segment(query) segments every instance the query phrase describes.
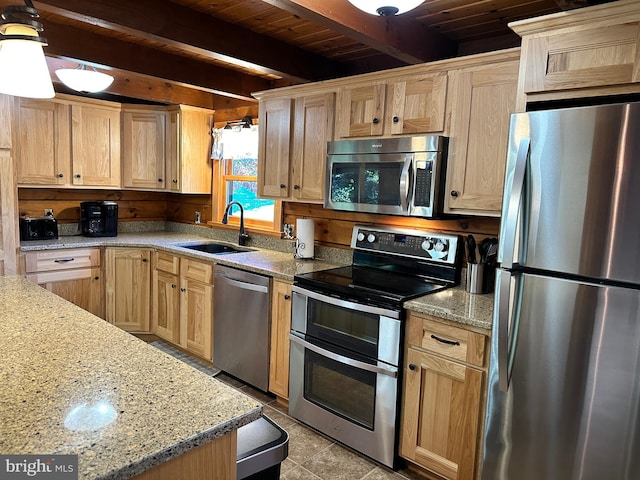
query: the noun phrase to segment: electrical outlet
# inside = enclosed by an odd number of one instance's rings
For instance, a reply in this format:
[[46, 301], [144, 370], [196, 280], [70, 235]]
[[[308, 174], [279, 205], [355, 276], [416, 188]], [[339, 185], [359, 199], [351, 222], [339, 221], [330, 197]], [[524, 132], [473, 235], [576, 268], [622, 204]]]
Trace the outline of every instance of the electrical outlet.
[[200, 224], [201, 222], [201, 212], [197, 211], [195, 213], [195, 222], [196, 224]]
[[44, 209], [44, 215], [47, 216], [53, 217], [53, 209], [49, 208], [45, 208], [47, 209]]

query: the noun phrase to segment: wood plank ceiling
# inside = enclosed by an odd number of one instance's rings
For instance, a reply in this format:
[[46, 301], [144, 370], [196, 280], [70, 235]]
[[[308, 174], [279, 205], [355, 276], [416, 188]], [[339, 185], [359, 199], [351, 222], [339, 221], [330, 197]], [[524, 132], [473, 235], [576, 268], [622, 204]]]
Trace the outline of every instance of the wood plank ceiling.
[[[164, 103], [183, 103], [216, 109], [216, 121], [234, 119], [258, 110], [251, 92], [287, 85], [316, 81], [519, 45], [519, 39], [507, 26], [508, 22], [608, 1], [604, 0], [428, 0], [414, 10], [396, 17], [377, 17], [361, 12], [344, 0], [43, 0], [33, 2], [40, 14], [48, 44], [45, 49], [56, 91], [69, 93], [52, 72], [62, 66], [72, 68], [81, 63], [107, 71], [116, 77], [108, 91], [93, 97], [120, 100], [134, 99]], [[0, 7], [22, 3], [18, 0], [0, 0]]]

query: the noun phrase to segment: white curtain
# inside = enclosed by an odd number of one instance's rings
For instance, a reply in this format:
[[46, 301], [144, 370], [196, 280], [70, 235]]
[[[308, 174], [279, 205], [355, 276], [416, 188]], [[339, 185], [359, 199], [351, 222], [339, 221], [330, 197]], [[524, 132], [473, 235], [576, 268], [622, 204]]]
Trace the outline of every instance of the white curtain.
[[219, 129], [214, 129], [212, 134], [213, 138], [212, 159], [228, 159], [257, 158], [258, 154], [258, 125], [254, 125], [249, 128], [233, 127], [230, 129], [223, 128]]

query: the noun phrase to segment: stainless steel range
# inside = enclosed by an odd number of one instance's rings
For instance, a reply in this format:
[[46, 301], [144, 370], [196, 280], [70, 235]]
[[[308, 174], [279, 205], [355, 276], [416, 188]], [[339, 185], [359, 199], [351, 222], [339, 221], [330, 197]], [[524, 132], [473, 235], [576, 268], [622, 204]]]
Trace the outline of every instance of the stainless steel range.
[[365, 226], [355, 226], [350, 244], [354, 249], [352, 265], [328, 270], [299, 275], [294, 278], [292, 330], [291, 334], [289, 415], [391, 468], [395, 467], [396, 455], [401, 355], [403, 342], [404, 301], [458, 285], [460, 281], [462, 245], [459, 236], [438, 233]]

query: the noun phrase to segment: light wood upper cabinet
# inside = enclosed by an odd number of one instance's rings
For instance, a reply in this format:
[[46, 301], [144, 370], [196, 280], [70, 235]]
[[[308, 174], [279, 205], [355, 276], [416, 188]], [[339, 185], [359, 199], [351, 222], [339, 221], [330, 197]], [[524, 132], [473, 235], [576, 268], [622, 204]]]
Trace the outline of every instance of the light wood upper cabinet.
[[99, 317], [104, 318], [104, 285], [101, 268], [101, 257], [99, 248], [85, 248], [81, 249], [64, 249], [33, 252], [27, 252], [25, 256], [26, 264], [26, 278], [42, 287]]
[[509, 61], [451, 71], [449, 84], [450, 110], [450, 124], [447, 172], [447, 190], [445, 194], [445, 213], [493, 216], [500, 216], [501, 212], [507, 144], [511, 114], [515, 108], [519, 63], [517, 59]]
[[167, 121], [168, 113], [164, 107], [139, 107], [124, 106], [122, 110], [122, 144], [123, 188], [151, 190], [164, 190], [166, 185], [166, 147]]
[[106, 319], [111, 323], [125, 330], [135, 332], [150, 332], [150, 323], [151, 261], [151, 251], [147, 249], [111, 247], [105, 250], [106, 302]]
[[447, 72], [438, 72], [393, 78], [380, 83], [346, 86], [338, 91], [337, 138], [375, 136], [387, 136], [405, 134], [442, 133], [445, 127], [445, 112], [447, 93]]
[[18, 186], [51, 187], [86, 187], [119, 188], [121, 183], [120, 170], [120, 106], [112, 102], [92, 101], [77, 102], [65, 96], [61, 95], [52, 100], [36, 100], [16, 97], [15, 102], [17, 133], [16, 158]]
[[169, 191], [179, 193], [210, 194], [212, 186], [212, 162], [211, 158], [213, 115], [213, 111], [195, 107], [181, 105], [169, 108], [167, 143], [167, 187]]
[[324, 198], [324, 188], [326, 153], [326, 143], [333, 138], [335, 97], [333, 91], [290, 98], [269, 98], [260, 102], [260, 125], [258, 179], [258, 192], [260, 196], [283, 200], [322, 203]]
[[73, 185], [78, 186], [120, 187], [121, 181], [120, 173], [121, 147], [120, 108], [96, 105], [71, 104], [71, 126], [72, 134], [71, 138], [72, 180]]
[[485, 335], [440, 322], [433, 318], [410, 313], [406, 323], [407, 333], [402, 407], [401, 418], [400, 455], [426, 470], [448, 480], [472, 480], [476, 478], [480, 441], [483, 409], [485, 402], [486, 349], [487, 339]]
[[640, 92], [640, 11], [637, 0], [621, 0], [615, 2], [514, 22], [508, 25], [522, 37], [522, 57], [518, 98], [518, 111], [525, 111], [527, 102], [611, 95]]
[[292, 287], [290, 283], [274, 280], [272, 288], [271, 316], [270, 357], [269, 391], [284, 399], [288, 399], [289, 387], [289, 355], [290, 349], [289, 334], [291, 329], [292, 307]]
[[14, 97], [15, 109], [15, 118], [17, 138], [15, 152], [18, 184], [24, 184], [40, 186], [63, 186], [71, 182], [70, 145], [70, 105], [54, 101]]

